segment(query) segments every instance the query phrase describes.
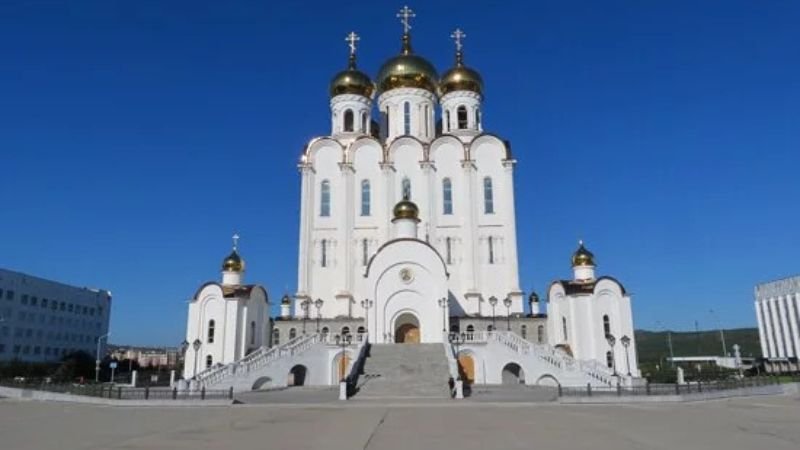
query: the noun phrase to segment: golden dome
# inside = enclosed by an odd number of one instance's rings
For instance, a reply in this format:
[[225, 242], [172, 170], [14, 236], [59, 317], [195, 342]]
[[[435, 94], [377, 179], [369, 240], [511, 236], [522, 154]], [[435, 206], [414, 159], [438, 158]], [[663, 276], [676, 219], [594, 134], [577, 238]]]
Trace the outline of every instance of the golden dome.
[[464, 65], [462, 53], [459, 51], [456, 56], [456, 66], [448, 70], [443, 76], [439, 84], [440, 95], [443, 96], [450, 92], [459, 91], [471, 91], [482, 95], [483, 89], [483, 81], [481, 75], [476, 71]]
[[222, 271], [244, 272], [245, 268], [245, 263], [238, 253], [235, 248], [224, 260], [222, 266]]
[[369, 76], [362, 72], [356, 69], [355, 60], [355, 55], [351, 54], [349, 68], [338, 73], [334, 76], [330, 83], [330, 93], [331, 97], [344, 94], [353, 94], [371, 98], [375, 90], [375, 86]]
[[416, 204], [406, 198], [397, 203], [393, 210], [394, 218], [395, 220], [400, 219], [409, 219], [418, 220], [419, 210]]
[[425, 89], [437, 93], [438, 75], [434, 66], [425, 59], [419, 56], [412, 54], [410, 43], [410, 36], [406, 33], [403, 37], [403, 48], [401, 54], [390, 59], [383, 64], [378, 73], [376, 81], [380, 92], [384, 92], [392, 89], [403, 87], [408, 87]]
[[281, 304], [283, 305], [287, 305], [291, 304], [291, 300], [287, 293], [282, 297]]
[[572, 267], [581, 266], [595, 266], [594, 255], [588, 250], [584, 246], [583, 241], [579, 241], [579, 248], [575, 252], [572, 257]]

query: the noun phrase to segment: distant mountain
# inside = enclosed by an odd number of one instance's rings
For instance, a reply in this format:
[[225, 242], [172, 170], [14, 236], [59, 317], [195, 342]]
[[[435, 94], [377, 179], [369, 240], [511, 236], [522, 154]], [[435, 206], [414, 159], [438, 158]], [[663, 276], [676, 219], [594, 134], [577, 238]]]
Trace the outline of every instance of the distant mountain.
[[[672, 345], [675, 356], [697, 356], [722, 355], [722, 346], [719, 330], [707, 330], [697, 332], [689, 331], [671, 332]], [[668, 331], [657, 331], [635, 330], [635, 336], [640, 362], [647, 363], [656, 362], [669, 357], [668, 336]], [[740, 346], [742, 356], [761, 357], [760, 343], [757, 328], [723, 329], [728, 354], [732, 355], [732, 347], [735, 343]]]

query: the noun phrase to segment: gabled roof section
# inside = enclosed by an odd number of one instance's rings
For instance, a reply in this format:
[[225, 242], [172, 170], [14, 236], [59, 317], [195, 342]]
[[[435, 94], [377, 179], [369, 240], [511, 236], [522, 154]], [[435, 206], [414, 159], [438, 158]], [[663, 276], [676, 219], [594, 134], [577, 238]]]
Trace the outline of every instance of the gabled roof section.
[[266, 290], [263, 286], [254, 284], [248, 285], [223, 285], [217, 282], [206, 282], [197, 290], [193, 297], [193, 300], [197, 300], [201, 292], [207, 287], [212, 285], [218, 287], [221, 291], [223, 295], [223, 298], [242, 298], [247, 299], [251, 298], [253, 292], [259, 290], [264, 294], [265, 299], [269, 302], [268, 296]]

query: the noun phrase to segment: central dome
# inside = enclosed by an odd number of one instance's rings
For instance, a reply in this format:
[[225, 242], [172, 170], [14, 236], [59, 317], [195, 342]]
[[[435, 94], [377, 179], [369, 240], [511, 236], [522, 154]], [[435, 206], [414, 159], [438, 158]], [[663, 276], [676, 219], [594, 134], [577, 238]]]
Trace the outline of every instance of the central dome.
[[436, 94], [437, 90], [438, 75], [435, 68], [430, 62], [423, 58], [412, 53], [409, 35], [403, 35], [403, 49], [401, 54], [390, 59], [383, 64], [378, 73], [376, 81], [380, 92], [384, 92], [392, 89], [404, 87], [418, 88], [425, 89]]

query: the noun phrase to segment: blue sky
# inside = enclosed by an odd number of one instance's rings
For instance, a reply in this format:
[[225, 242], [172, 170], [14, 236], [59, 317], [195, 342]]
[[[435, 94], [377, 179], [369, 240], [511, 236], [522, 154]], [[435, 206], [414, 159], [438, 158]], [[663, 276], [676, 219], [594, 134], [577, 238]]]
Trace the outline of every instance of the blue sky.
[[[113, 292], [112, 342], [163, 345], [181, 342], [185, 328], [186, 302], [201, 282], [216, 278], [234, 229], [242, 235], [241, 247], [248, 264], [248, 281], [265, 283], [274, 299], [295, 288], [299, 186], [295, 164], [305, 141], [329, 131], [327, 81], [346, 64], [345, 34], [353, 29], [362, 35], [358, 65], [373, 76], [382, 62], [399, 50], [400, 26], [393, 15], [402, 2], [294, 2], [110, 1], [3, 1], [0, 15], [0, 266], [74, 284], [107, 288]], [[570, 276], [569, 257], [580, 237], [597, 256], [600, 273], [618, 277], [633, 295], [636, 328], [692, 329], [716, 326], [711, 308], [725, 327], [753, 326], [753, 284], [798, 273], [800, 161], [800, 2], [682, 1], [629, 1], [475, 2], [427, 2], [415, 4], [414, 47], [442, 72], [453, 62], [450, 33], [457, 25], [466, 31], [466, 62], [481, 72], [486, 84], [484, 127], [511, 140], [515, 157], [521, 287], [543, 292], [551, 280]]]

